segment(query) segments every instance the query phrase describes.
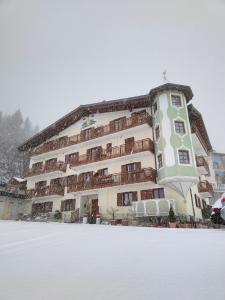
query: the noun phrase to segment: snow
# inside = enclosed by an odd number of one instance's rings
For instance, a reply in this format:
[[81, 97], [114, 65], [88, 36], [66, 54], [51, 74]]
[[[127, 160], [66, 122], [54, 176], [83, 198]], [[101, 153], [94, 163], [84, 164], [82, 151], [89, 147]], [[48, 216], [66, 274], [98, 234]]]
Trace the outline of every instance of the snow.
[[149, 300], [209, 300], [225, 300], [225, 287], [224, 283], [225, 271], [225, 231], [221, 230], [195, 229], [175, 229], [130, 227], [98, 225], [18, 222], [14, 221], [0, 221], [0, 300], [56, 300], [61, 299], [70, 300]]
[[223, 193], [221, 197], [213, 204], [212, 208], [222, 208], [223, 206], [222, 201], [225, 197], [225, 193]]
[[23, 178], [18, 177], [14, 177], [12, 178], [19, 182], [24, 182], [27, 181]]

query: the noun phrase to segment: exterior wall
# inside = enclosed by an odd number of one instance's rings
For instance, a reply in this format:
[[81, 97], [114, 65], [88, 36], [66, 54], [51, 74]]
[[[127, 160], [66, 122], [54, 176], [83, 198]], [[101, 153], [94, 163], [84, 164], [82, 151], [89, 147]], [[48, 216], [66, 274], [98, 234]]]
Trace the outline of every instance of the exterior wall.
[[[155, 100], [158, 107], [153, 119], [154, 129], [159, 125], [160, 129], [160, 137], [155, 143], [156, 156], [161, 153], [163, 157], [163, 167], [158, 170], [158, 182], [162, 181], [163, 179], [176, 176], [185, 177], [197, 177], [194, 150], [193, 150], [190, 127], [185, 96], [180, 92], [165, 92], [157, 96]], [[178, 150], [189, 150], [190, 161], [190, 165], [180, 165], [178, 157]], [[185, 125], [185, 129], [186, 133], [182, 135], [175, 132], [175, 128], [174, 123], [176, 121], [183, 121]], [[182, 106], [178, 108], [172, 105], [171, 95], [176, 95], [181, 96]]]
[[31, 201], [30, 201], [23, 199], [16, 198], [5, 196], [0, 196], [0, 219], [7, 220], [14, 220], [18, 219], [19, 214], [30, 214], [31, 212]]

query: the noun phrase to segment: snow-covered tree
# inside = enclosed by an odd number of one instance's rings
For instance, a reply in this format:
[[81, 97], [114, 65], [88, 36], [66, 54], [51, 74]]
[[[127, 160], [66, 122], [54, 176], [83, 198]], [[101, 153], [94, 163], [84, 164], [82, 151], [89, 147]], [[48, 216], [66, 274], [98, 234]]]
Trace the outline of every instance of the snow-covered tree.
[[29, 158], [28, 153], [23, 153], [18, 151], [17, 147], [27, 139], [37, 132], [38, 128], [36, 126], [34, 129], [29, 119], [30, 118], [23, 119], [21, 112], [18, 110], [11, 115], [5, 115], [0, 111], [0, 181], [6, 181], [14, 176], [22, 177], [24, 170], [27, 166], [29, 162]]

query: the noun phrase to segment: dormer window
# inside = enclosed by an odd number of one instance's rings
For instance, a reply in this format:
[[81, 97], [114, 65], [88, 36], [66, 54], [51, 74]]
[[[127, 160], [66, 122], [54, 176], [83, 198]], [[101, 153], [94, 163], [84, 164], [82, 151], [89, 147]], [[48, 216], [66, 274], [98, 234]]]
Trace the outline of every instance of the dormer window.
[[181, 96], [177, 95], [171, 95], [172, 103], [173, 106], [180, 107], [182, 106], [181, 100]]

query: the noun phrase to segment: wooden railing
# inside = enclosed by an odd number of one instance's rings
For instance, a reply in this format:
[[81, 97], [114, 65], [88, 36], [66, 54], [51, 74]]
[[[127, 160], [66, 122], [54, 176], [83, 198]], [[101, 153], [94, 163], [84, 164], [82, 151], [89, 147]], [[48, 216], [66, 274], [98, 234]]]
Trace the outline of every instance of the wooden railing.
[[81, 155], [75, 159], [71, 159], [67, 161], [70, 165], [72, 167], [99, 161], [120, 157], [128, 155], [132, 153], [137, 153], [145, 151], [150, 151], [154, 152], [154, 144], [151, 139], [144, 139], [142, 140], [136, 141], [132, 147], [128, 147], [124, 144], [119, 146], [112, 147], [109, 152], [109, 150], [103, 149], [98, 153], [93, 156], [86, 154]]
[[208, 175], [209, 173], [209, 166], [207, 162], [203, 156], [196, 156], [196, 163], [197, 167], [205, 167], [206, 171], [207, 169]]
[[200, 181], [198, 184], [198, 189], [199, 193], [213, 193], [213, 188], [211, 184], [206, 180], [204, 181]]
[[56, 171], [66, 172], [66, 163], [62, 162], [58, 162], [48, 165], [44, 165], [40, 168], [37, 168], [33, 167], [24, 172], [24, 177], [31, 177], [33, 176]]
[[139, 171], [122, 173], [111, 174], [104, 176], [94, 176], [89, 179], [90, 180], [83, 181], [79, 181], [73, 184], [67, 186], [67, 192], [73, 192], [85, 190], [90, 189], [109, 187], [120, 185], [136, 183], [141, 182], [150, 181], [155, 182], [156, 180], [156, 172], [157, 171], [150, 167], [146, 168]]
[[77, 144], [82, 142], [100, 137], [106, 135], [119, 131], [138, 126], [147, 123], [151, 124], [151, 117], [147, 112], [139, 114], [137, 112], [134, 116], [130, 117], [126, 117], [122, 127], [120, 127], [117, 129], [111, 127], [110, 124], [103, 126], [98, 127], [96, 128], [92, 128], [92, 131], [90, 135], [81, 134], [84, 132], [84, 131], [79, 134], [69, 137], [67, 136], [50, 141], [42, 145], [35, 148], [31, 151], [31, 155], [38, 155], [47, 152], [63, 148], [72, 145]]
[[33, 189], [31, 189], [27, 190], [27, 198], [42, 197], [44, 197], [52, 195], [59, 195], [63, 196], [64, 194], [64, 186], [58, 185], [49, 185], [51, 186], [46, 186]]

